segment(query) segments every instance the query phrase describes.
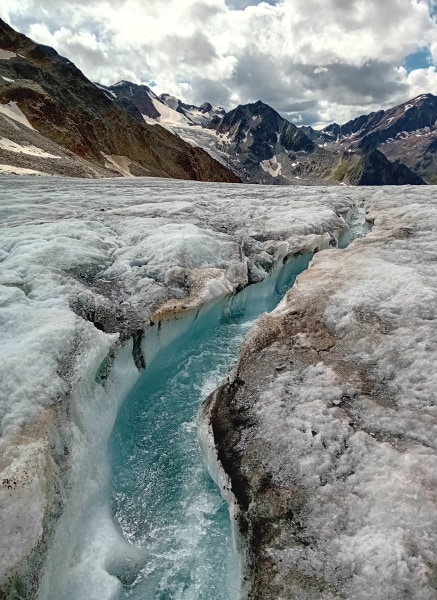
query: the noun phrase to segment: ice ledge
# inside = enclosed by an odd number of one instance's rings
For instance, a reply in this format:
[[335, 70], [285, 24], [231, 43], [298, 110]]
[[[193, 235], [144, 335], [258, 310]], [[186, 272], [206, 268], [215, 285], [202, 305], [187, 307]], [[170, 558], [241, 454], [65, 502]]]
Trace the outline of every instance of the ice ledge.
[[368, 216], [376, 224], [372, 234], [345, 250], [319, 254], [278, 309], [260, 319], [243, 346], [238, 365], [229, 381], [210, 397], [203, 412], [209, 457], [216, 453], [226, 475], [218, 477], [232, 492], [240, 544], [245, 547], [246, 595], [251, 598], [362, 599], [398, 600], [401, 596], [421, 600], [435, 598], [434, 572], [437, 559], [437, 495], [435, 479], [437, 418], [435, 408], [437, 340], [436, 202], [432, 195], [405, 189], [401, 195], [385, 189], [371, 192], [367, 201]]

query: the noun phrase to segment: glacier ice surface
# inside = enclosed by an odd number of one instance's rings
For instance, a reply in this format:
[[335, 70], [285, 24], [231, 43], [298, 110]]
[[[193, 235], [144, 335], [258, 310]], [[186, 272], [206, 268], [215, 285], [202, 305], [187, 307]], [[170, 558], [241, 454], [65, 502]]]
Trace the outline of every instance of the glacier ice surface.
[[[408, 388], [401, 398], [416, 444], [429, 443], [433, 413], [429, 403], [434, 345], [428, 333], [434, 324], [435, 273], [431, 258], [412, 267], [411, 256], [432, 256], [434, 251], [432, 219], [435, 211], [432, 189], [285, 188], [204, 184], [147, 179], [87, 181], [60, 179], [41, 180], [4, 176], [0, 178], [0, 298], [2, 382], [0, 400], [0, 518], [4, 534], [0, 539], [0, 590], [12, 573], [25, 578], [27, 568], [42, 569], [37, 550], [50, 542], [50, 559], [41, 586], [41, 597], [50, 597], [59, 572], [73, 582], [96, 548], [84, 548], [80, 538], [94, 509], [102, 504], [110, 476], [105, 449], [120, 403], [139, 376], [133, 348], [149, 361], [157, 351], [148, 334], [172, 320], [182, 316], [266, 276], [284, 258], [329, 247], [348, 232], [345, 221], [356, 204], [365, 205], [376, 226], [367, 243], [355, 242], [347, 252], [353, 259], [353, 277], [339, 254], [318, 253], [316, 264], [309, 272], [311, 281], [331, 279], [332, 299], [321, 317], [347, 340], [349, 328], [375, 329], [391, 319], [397, 319], [396, 338], [386, 334], [373, 343], [368, 335], [350, 345], [356, 356], [369, 356], [389, 384]], [[377, 446], [371, 433], [355, 437], [366, 477], [360, 483], [363, 494], [376, 488], [370, 466], [365, 470], [367, 452], [387, 474], [395, 451], [388, 445]], [[331, 369], [304, 372], [311, 389], [320, 389], [334, 399], [339, 384]], [[406, 424], [401, 425], [375, 401], [368, 413], [370, 425], [383, 421], [395, 437], [405, 432]], [[116, 597], [120, 586], [101, 563], [94, 568], [107, 597]], [[381, 485], [378, 502], [357, 504], [357, 519], [370, 507], [369, 519], [386, 508]], [[352, 556], [350, 548], [356, 548], [356, 565], [365, 548], [345, 533], [349, 545], [338, 546], [338, 556]], [[110, 515], [103, 515], [99, 539], [118, 536], [110, 524]], [[419, 497], [424, 521], [431, 523], [429, 501], [431, 490]], [[311, 486], [322, 467], [314, 457], [301, 458], [316, 469], [306, 475]], [[363, 537], [377, 553], [388, 544], [381, 538]], [[341, 439], [343, 425], [326, 423], [326, 431]], [[401, 375], [394, 377], [393, 355], [401, 356]], [[433, 446], [427, 444], [421, 469], [427, 468]], [[420, 563], [425, 578], [435, 556], [429, 546], [427, 568]], [[309, 405], [306, 423], [316, 414], [317, 402]], [[394, 491], [393, 501], [399, 500], [403, 519], [405, 498]], [[275, 424], [267, 417], [261, 421], [267, 434]], [[272, 471], [283, 468], [279, 453], [272, 463]], [[284, 564], [295, 564], [297, 557], [285, 552]], [[387, 232], [397, 228], [400, 232], [395, 244]], [[265, 388], [263, 397], [275, 400], [277, 393]], [[422, 234], [408, 237], [410, 223]], [[167, 344], [173, 334], [169, 328], [160, 343]], [[418, 465], [413, 452], [409, 458], [412, 469]], [[357, 574], [365, 580], [370, 576], [360, 569]], [[319, 300], [329, 292], [318, 288]], [[400, 482], [408, 491], [408, 477]], [[387, 540], [397, 533], [391, 528]], [[359, 535], [367, 535], [363, 524]]]
[[[253, 551], [246, 564], [254, 598], [271, 597], [384, 599], [413, 598], [419, 600], [436, 599], [435, 572], [437, 559], [436, 416], [436, 334], [437, 264], [436, 241], [437, 204], [432, 187], [422, 194], [413, 188], [368, 190], [365, 201], [368, 219], [375, 223], [371, 233], [342, 251], [320, 252], [274, 312], [259, 319], [241, 349], [240, 360], [229, 383], [217, 391], [208, 408], [214, 436], [214, 408], [232, 403], [232, 412], [248, 424], [226, 439], [248, 496], [240, 500], [240, 522], [249, 527], [246, 540]], [[233, 394], [232, 381], [242, 381]], [[215, 443], [222, 452], [226, 451], [216, 437]], [[234, 470], [232, 483], [239, 480]]]

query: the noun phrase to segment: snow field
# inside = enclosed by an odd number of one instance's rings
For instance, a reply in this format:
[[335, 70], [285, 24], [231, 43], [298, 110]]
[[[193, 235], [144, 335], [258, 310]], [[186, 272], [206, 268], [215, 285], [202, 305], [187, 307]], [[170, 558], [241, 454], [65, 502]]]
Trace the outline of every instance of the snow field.
[[0, 104], [0, 114], [1, 114], [9, 118], [22, 124], [31, 129], [34, 129], [30, 123], [27, 118], [18, 106], [16, 102], [11, 101], [7, 104]]
[[8, 139], [9, 138], [0, 137], [0, 148], [12, 152], [17, 153], [21, 153], [39, 157], [44, 158], [48, 158], [61, 159], [64, 157], [57, 156], [50, 153], [46, 152], [39, 148], [35, 146], [31, 145], [24, 146], [16, 143]]

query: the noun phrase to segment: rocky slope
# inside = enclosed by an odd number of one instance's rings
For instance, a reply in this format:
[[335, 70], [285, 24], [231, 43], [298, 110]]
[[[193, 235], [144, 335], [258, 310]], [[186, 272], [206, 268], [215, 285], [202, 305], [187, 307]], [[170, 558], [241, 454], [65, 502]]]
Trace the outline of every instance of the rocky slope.
[[430, 94], [425, 94], [385, 111], [382, 110], [358, 117], [341, 126], [335, 123], [319, 131], [308, 128], [303, 129], [315, 143], [322, 144], [325, 148], [343, 151], [377, 148], [391, 161], [401, 161], [416, 173], [430, 183], [437, 183], [437, 97]]
[[[150, 126], [142, 120], [133, 117], [91, 82], [68, 60], [60, 56], [51, 48], [40, 45], [16, 32], [4, 22], [0, 20], [0, 104], [4, 107], [15, 103], [27, 119], [30, 126], [47, 139], [63, 148], [62, 160], [52, 160], [52, 172], [59, 173], [59, 165], [65, 162], [66, 150], [73, 154], [71, 165], [72, 170], [77, 164], [76, 156], [89, 164], [88, 169], [78, 167], [78, 175], [118, 174], [129, 175], [144, 175], [215, 181], [238, 181], [237, 177], [222, 165], [218, 164], [200, 148], [193, 147], [163, 128]], [[11, 165], [15, 164], [17, 154], [2, 147], [2, 162]], [[9, 117], [3, 113], [2, 122]]]
[[409, 184], [418, 185], [423, 185], [425, 182], [403, 164], [398, 162], [390, 162], [383, 153], [374, 148], [357, 152], [345, 152], [342, 157], [342, 162], [334, 173], [334, 177], [337, 181], [346, 183], [352, 185], [405, 185]]
[[189, 105], [168, 94], [156, 95], [147, 85], [139, 85], [126, 81], [121, 81], [116, 84], [108, 87], [97, 84], [109, 97], [129, 112], [132, 116], [141, 121], [146, 121], [150, 126], [158, 123], [187, 142], [192, 146], [202, 148], [216, 160], [227, 167], [232, 168], [229, 157], [216, 135], [214, 130], [208, 128], [212, 120], [218, 120], [225, 115], [226, 111], [220, 107], [213, 107], [208, 101], [199, 106]]

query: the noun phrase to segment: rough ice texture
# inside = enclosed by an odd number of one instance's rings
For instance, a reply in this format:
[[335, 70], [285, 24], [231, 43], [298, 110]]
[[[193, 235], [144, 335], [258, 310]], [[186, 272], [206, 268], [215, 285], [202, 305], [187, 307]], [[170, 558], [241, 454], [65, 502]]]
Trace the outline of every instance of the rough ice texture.
[[252, 599], [282, 599], [429, 600], [437, 598], [437, 409], [436, 405], [437, 365], [437, 203], [434, 190], [399, 189], [370, 189], [362, 196], [374, 228], [366, 238], [355, 241], [348, 249], [320, 253], [274, 312], [261, 318], [244, 343], [238, 364], [227, 382], [207, 400], [203, 415], [210, 420], [219, 459], [230, 477], [238, 508], [237, 524], [246, 550], [246, 595]]
[[[120, 397], [135, 380], [136, 368], [142, 366], [140, 339], [152, 324], [186, 312], [265, 277], [276, 262], [294, 254], [329, 247], [344, 230], [354, 204], [347, 190], [314, 188], [298, 191], [268, 187], [201, 184], [154, 179], [84, 181], [55, 178], [17, 178], [6, 175], [0, 179], [0, 362], [2, 366], [0, 402], [0, 594], [33, 598], [39, 585], [47, 550], [56, 537], [55, 563], [62, 574], [64, 557], [68, 564], [80, 560], [71, 546], [76, 522], [80, 523], [82, 504], [90, 504], [107, 477], [98, 466]], [[120, 347], [133, 337], [132, 356], [124, 371], [124, 383], [112, 381], [111, 365]], [[74, 521], [57, 537], [57, 525], [62, 514], [74, 514]], [[50, 576], [44, 577], [44, 585], [50, 598]], [[358, 200], [365, 192], [353, 192]]]

